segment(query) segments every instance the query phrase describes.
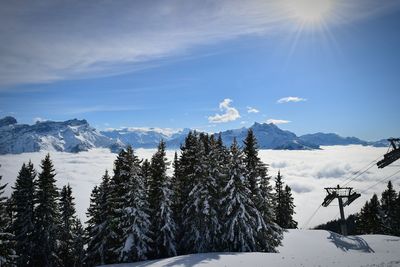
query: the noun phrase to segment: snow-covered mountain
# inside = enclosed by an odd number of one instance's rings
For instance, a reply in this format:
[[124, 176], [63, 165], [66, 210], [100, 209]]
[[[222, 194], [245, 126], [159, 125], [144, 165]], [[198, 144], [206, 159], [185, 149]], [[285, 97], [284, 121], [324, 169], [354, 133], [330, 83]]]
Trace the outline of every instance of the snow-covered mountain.
[[345, 145], [361, 145], [368, 146], [366, 145], [377, 147], [387, 147], [390, 143], [385, 139], [370, 142], [362, 140], [356, 137], [342, 137], [337, 134], [333, 133], [323, 133], [319, 132], [314, 134], [308, 134], [300, 136], [300, 140], [320, 146], [324, 146]]
[[[261, 124], [256, 122], [250, 127], [253, 131], [257, 139], [259, 147], [262, 149], [271, 149], [294, 150], [299, 150], [318, 149], [319, 147], [318, 145], [308, 142], [304, 141], [299, 138], [292, 132], [283, 130], [274, 124], [270, 123], [270, 124], [265, 123]], [[243, 127], [243, 128], [221, 132], [222, 138], [225, 144], [230, 145], [235, 137], [241, 145], [247, 134], [247, 128]]]
[[[13, 154], [27, 152], [33, 152], [41, 150], [54, 151], [76, 152], [83, 151], [93, 148], [109, 148], [113, 151], [117, 151], [128, 144], [136, 148], [156, 148], [160, 140], [166, 141], [167, 147], [171, 149], [178, 149], [185, 139], [190, 129], [186, 128], [177, 130], [166, 128], [154, 128], [134, 127], [115, 129], [111, 129], [101, 132], [90, 126], [86, 120], [82, 120], [74, 119], [62, 122], [46, 121], [37, 123], [33, 125], [22, 124], [18, 124], [16, 119], [12, 117], [6, 117], [0, 120], [0, 154]], [[302, 150], [319, 149], [319, 146], [348, 145], [352, 144], [367, 145], [382, 147], [388, 146], [387, 140], [382, 140], [374, 142], [367, 142], [354, 137], [342, 137], [336, 134], [328, 133], [320, 133], [304, 135], [299, 137], [294, 133], [289, 131], [283, 130], [274, 124], [260, 123], [255, 122], [251, 127], [258, 141], [259, 147], [263, 149]], [[224, 131], [220, 133], [225, 144], [230, 145], [235, 137], [241, 145], [246, 136], [248, 128], [242, 128]]]
[[299, 137], [302, 141], [309, 142], [318, 145], [322, 146], [339, 145], [349, 145], [353, 144], [368, 145], [368, 142], [359, 139], [355, 137], [342, 137], [334, 133], [323, 133], [319, 132], [319, 133], [303, 135]]
[[115, 129], [110, 129], [106, 131], [101, 131], [101, 134], [115, 140], [119, 139], [122, 142], [136, 148], [155, 148], [159, 144], [160, 140], [166, 141], [168, 147], [173, 148], [178, 148], [190, 130], [186, 128], [177, 130], [173, 129], [165, 128], [155, 128], [133, 127], [125, 127], [127, 128]]
[[42, 150], [51, 151], [79, 152], [88, 150], [97, 147], [101, 147], [110, 148], [117, 151], [123, 144], [117, 140], [113, 140], [101, 134], [94, 128], [90, 126], [86, 120], [80, 120], [74, 119], [63, 122], [46, 121], [42, 122], [37, 122], [32, 125], [22, 124], [18, 124], [16, 119], [12, 117], [6, 117], [0, 120], [0, 154], [13, 154], [27, 152], [34, 152]]

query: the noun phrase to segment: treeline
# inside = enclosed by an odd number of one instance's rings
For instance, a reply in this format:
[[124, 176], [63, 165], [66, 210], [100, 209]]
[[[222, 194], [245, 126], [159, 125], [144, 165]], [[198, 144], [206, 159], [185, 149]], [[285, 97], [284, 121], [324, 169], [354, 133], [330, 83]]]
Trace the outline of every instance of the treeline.
[[[370, 200], [365, 203], [360, 212], [349, 216], [346, 220], [348, 228], [348, 232], [350, 235], [363, 234], [380, 234], [400, 236], [400, 190], [398, 194], [394, 189], [391, 181], [389, 181], [386, 188], [382, 193], [380, 199], [375, 193]], [[314, 229], [324, 229], [340, 233], [340, 220], [334, 220], [324, 224], [319, 225]]]
[[229, 148], [224, 146], [221, 137], [190, 132], [181, 148], [181, 154], [176, 153], [172, 163], [174, 171], [172, 176], [166, 175], [170, 164], [167, 160], [165, 144], [162, 140], [151, 160], [140, 160], [130, 147], [120, 152], [115, 160], [112, 176], [106, 171], [99, 185], [93, 189], [87, 214], [88, 219], [85, 229], [75, 214], [74, 199], [69, 184], [58, 190], [55, 184], [55, 171], [49, 155], [41, 163], [41, 172], [37, 176], [32, 163], [24, 164], [19, 173], [10, 200], [2, 196], [5, 185], [0, 188], [0, 266], [86, 266], [153, 259], [190, 253], [213, 252], [245, 252], [249, 251], [274, 252], [281, 243], [283, 228], [296, 228], [298, 223], [293, 220], [294, 205], [290, 187], [284, 185], [280, 172], [275, 180], [275, 187], [271, 185], [267, 167], [258, 156], [258, 145], [253, 133], [250, 129], [242, 148], [235, 140]]

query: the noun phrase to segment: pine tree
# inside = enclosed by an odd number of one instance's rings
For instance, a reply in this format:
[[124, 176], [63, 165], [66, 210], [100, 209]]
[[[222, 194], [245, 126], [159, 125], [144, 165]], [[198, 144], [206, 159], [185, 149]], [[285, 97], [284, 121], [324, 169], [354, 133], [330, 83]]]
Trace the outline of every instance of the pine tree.
[[72, 190], [69, 184], [63, 187], [60, 193], [60, 201], [59, 205], [60, 215], [60, 221], [59, 234], [60, 238], [59, 247], [59, 256], [61, 265], [66, 267], [73, 266], [74, 262], [73, 245], [74, 241], [73, 230], [73, 225], [75, 221], [75, 208], [74, 199], [72, 195]]
[[397, 196], [396, 192], [393, 188], [391, 181], [389, 181], [387, 187], [387, 189], [382, 193], [381, 200], [381, 205], [384, 216], [384, 222], [385, 228], [384, 232], [387, 234], [393, 234], [393, 230], [395, 227], [394, 220], [395, 204]]
[[3, 196], [5, 190], [4, 190], [7, 184], [1, 185], [2, 176], [0, 176], [0, 266], [15, 266], [14, 263], [15, 258], [14, 241], [13, 243], [14, 236], [11, 232], [11, 223], [8, 216], [7, 211], [7, 197]]
[[149, 229], [150, 225], [148, 210], [148, 204], [146, 195], [146, 191], [144, 183], [144, 179], [141, 172], [141, 167], [139, 159], [134, 154], [132, 148], [128, 147], [121, 159], [120, 173], [119, 173], [121, 180], [126, 182], [125, 186], [126, 188], [125, 194], [121, 194], [122, 205], [118, 207], [122, 210], [121, 220], [117, 221], [117, 228], [121, 230], [122, 234], [122, 242], [116, 251], [119, 253], [119, 261], [125, 262], [129, 262], [141, 260], [145, 260], [150, 250], [149, 242], [151, 242]]
[[76, 267], [80, 267], [84, 266], [85, 255], [85, 251], [84, 247], [85, 243], [85, 232], [83, 227], [79, 219], [75, 218], [73, 221], [72, 228], [72, 235], [73, 239], [72, 246], [72, 263], [74, 263], [70, 266]]
[[243, 155], [243, 153], [238, 146], [235, 138], [230, 149], [231, 158], [229, 166], [229, 173], [228, 182], [224, 190], [226, 193], [222, 203], [226, 215], [225, 222], [226, 220], [225, 228], [223, 233], [226, 244], [230, 251], [235, 252], [242, 252], [257, 251], [257, 237], [258, 233], [263, 227], [263, 220], [260, 213], [257, 209], [255, 204], [252, 200], [249, 184], [246, 180], [246, 168]]
[[59, 260], [57, 256], [58, 229], [59, 217], [58, 202], [59, 194], [55, 182], [55, 171], [49, 153], [47, 156], [42, 160], [41, 165], [42, 170], [38, 177], [38, 183], [36, 196], [37, 204], [34, 212], [35, 214], [35, 258], [34, 256], [35, 265], [40, 266], [59, 266]]
[[12, 224], [12, 228], [15, 235], [16, 247], [16, 253], [17, 257], [16, 262], [17, 266], [32, 266], [33, 262], [34, 234], [34, 210], [36, 189], [36, 185], [35, 181], [36, 175], [33, 164], [30, 162], [26, 165], [24, 162], [20, 170], [16, 180], [12, 197], [14, 205], [13, 204], [14, 219]]
[[153, 242], [152, 245], [153, 257], [165, 257], [174, 256], [177, 254], [176, 249], [176, 242], [175, 237], [176, 227], [173, 216], [172, 205], [173, 192], [171, 188], [171, 179], [166, 173], [168, 164], [166, 157], [165, 146], [165, 142], [161, 141], [158, 147], [158, 151], [153, 156], [151, 162], [151, 177], [149, 185], [149, 199], [152, 237]]
[[110, 185], [110, 178], [107, 171], [106, 171], [102, 178], [101, 184], [93, 189], [91, 194], [90, 205], [87, 214], [88, 219], [87, 224], [87, 251], [85, 261], [88, 266], [95, 266], [100, 264], [102, 265], [110, 263], [115, 259], [115, 252], [110, 249], [113, 244], [115, 235], [113, 231], [112, 223], [113, 223], [112, 217], [113, 213], [112, 211], [113, 207], [111, 204]]

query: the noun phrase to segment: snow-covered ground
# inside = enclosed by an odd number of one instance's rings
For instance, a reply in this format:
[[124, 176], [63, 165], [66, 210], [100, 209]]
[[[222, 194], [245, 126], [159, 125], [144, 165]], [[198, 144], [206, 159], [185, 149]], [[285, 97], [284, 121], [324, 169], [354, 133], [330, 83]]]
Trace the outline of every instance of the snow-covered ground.
[[213, 253], [197, 254], [181, 256], [160, 260], [148, 261], [126, 264], [107, 265], [107, 267], [115, 266], [118, 267], [154, 267], [175, 266], [187, 267], [191, 266], [202, 267], [219, 267], [223, 266], [232, 267], [237, 267], [241, 266], [248, 267], [266, 266], [277, 267], [292, 267], [299, 266], [310, 267], [314, 266], [331, 267], [337, 267], [348, 266], [355, 267], [359, 266], [370, 267], [374, 266], [389, 267], [400, 266], [400, 238], [398, 237], [379, 235], [371, 235], [353, 236], [345, 237], [328, 231], [318, 230], [290, 230], [285, 233], [282, 247], [279, 248], [279, 253]]
[[[323, 150], [301, 151], [261, 150], [260, 155], [263, 161], [270, 165], [270, 175], [275, 176], [280, 169], [285, 182], [289, 184], [292, 188], [296, 206], [296, 213], [295, 218], [299, 223], [299, 227], [311, 227], [338, 217], [338, 208], [336, 203], [332, 203], [328, 208], [320, 208], [315, 217], [308, 224], [307, 222], [317, 208], [321, 204], [326, 193], [324, 187], [337, 185], [357, 171], [384, 154], [388, 150], [384, 148], [366, 147], [354, 145], [350, 146], [339, 146], [323, 147]], [[58, 187], [70, 183], [76, 200], [77, 211], [82, 220], [86, 220], [85, 212], [89, 205], [90, 193], [93, 187], [100, 182], [105, 169], [112, 170], [116, 156], [107, 149], [94, 149], [89, 151], [76, 154], [61, 152], [50, 152], [57, 172], [56, 176]], [[31, 159], [38, 171], [41, 158], [45, 156], [46, 152], [38, 152], [12, 155], [0, 155], [0, 173], [3, 177], [2, 183], [10, 183], [5, 192], [9, 195], [21, 165]], [[357, 180], [350, 183], [355, 189], [362, 190], [397, 171], [399, 167], [394, 166], [383, 169], [372, 168], [366, 173], [360, 176]], [[381, 183], [365, 193], [351, 205], [345, 208], [345, 213], [349, 214], [358, 211], [367, 199], [371, 198], [373, 192], [382, 193], [386, 183]], [[141, 157], [149, 159], [156, 149], [139, 149], [135, 151]], [[400, 178], [400, 174], [392, 178], [396, 191], [400, 190]], [[171, 160], [173, 159], [174, 151], [168, 150], [167, 157]]]

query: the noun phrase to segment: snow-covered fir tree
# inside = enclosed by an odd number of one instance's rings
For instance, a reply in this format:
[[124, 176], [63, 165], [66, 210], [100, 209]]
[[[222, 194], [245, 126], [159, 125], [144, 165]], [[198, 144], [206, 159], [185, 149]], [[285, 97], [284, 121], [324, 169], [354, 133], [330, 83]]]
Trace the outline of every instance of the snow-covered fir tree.
[[[123, 201], [116, 206], [122, 211], [122, 217], [116, 221], [116, 227], [122, 231], [122, 237], [121, 242], [117, 248], [120, 262], [130, 262], [134, 261], [145, 260], [150, 250], [150, 242], [152, 241], [150, 237], [150, 223], [148, 211], [148, 205], [145, 186], [141, 168], [140, 161], [134, 153], [132, 148], [128, 147], [126, 151], [120, 159], [118, 174], [120, 182], [125, 181], [124, 185], [125, 189], [122, 193], [120, 200]], [[112, 200], [116, 200], [115, 194]]]
[[243, 150], [245, 167], [246, 167], [246, 181], [251, 192], [251, 198], [257, 209], [261, 214], [262, 220], [263, 220], [261, 224], [262, 228], [258, 231], [257, 242], [257, 251], [262, 251], [273, 252], [278, 245], [280, 245], [283, 237], [281, 228], [276, 223], [276, 217], [274, 208], [275, 204], [267, 166], [263, 163], [258, 155], [258, 145], [252, 129], [249, 129], [245, 140], [244, 141], [244, 146]]
[[221, 208], [221, 205], [223, 196], [223, 190], [227, 180], [228, 167], [227, 164], [228, 154], [226, 149], [223, 144], [216, 140], [212, 134], [208, 141], [208, 153], [206, 152], [206, 157], [207, 176], [205, 182], [206, 189], [208, 193], [207, 198], [207, 202], [209, 213], [208, 215], [209, 231], [211, 239], [210, 244], [210, 251], [221, 251], [225, 250], [222, 237], [222, 231], [224, 223], [224, 212]]
[[59, 210], [60, 210], [59, 241], [58, 255], [60, 259], [60, 266], [73, 266], [74, 262], [74, 257], [73, 244], [74, 240], [73, 231], [73, 226], [75, 219], [75, 206], [74, 199], [72, 195], [72, 190], [69, 184], [61, 188], [60, 197]]
[[257, 251], [257, 242], [258, 232], [264, 227], [263, 223], [263, 219], [255, 204], [252, 199], [248, 181], [246, 181], [246, 167], [243, 154], [235, 139], [232, 144], [230, 150], [231, 159], [229, 165], [228, 181], [224, 189], [226, 193], [222, 202], [222, 207], [225, 212], [225, 226], [223, 230], [223, 238], [229, 251], [236, 252], [242, 252]]
[[396, 202], [397, 194], [395, 190], [394, 191], [392, 183], [390, 180], [387, 185], [387, 189], [382, 193], [381, 198], [381, 206], [384, 217], [384, 219], [383, 217], [385, 227], [384, 232], [386, 234], [394, 234], [395, 224], [395, 216]]
[[56, 183], [55, 176], [55, 169], [48, 153], [41, 163], [41, 171], [38, 176], [36, 197], [37, 205], [34, 212], [35, 216], [34, 227], [35, 225], [35, 243], [34, 250], [35, 254], [34, 258], [35, 266], [59, 266], [60, 263], [57, 254], [58, 232], [58, 228], [60, 216], [58, 206], [59, 193], [55, 183]]
[[30, 161], [28, 164], [23, 164], [19, 172], [13, 189], [14, 189], [12, 196], [13, 202], [14, 203], [13, 207], [14, 219], [12, 225], [12, 229], [14, 233], [16, 242], [15, 247], [17, 257], [16, 262], [17, 266], [25, 267], [26, 266], [32, 266], [33, 260], [34, 234], [34, 213], [36, 182], [35, 184], [36, 173], [33, 165]]
[[194, 181], [193, 177], [195, 164], [197, 160], [196, 158], [198, 154], [197, 148], [198, 138], [196, 132], [189, 132], [186, 138], [184, 143], [181, 147], [181, 152], [178, 163], [178, 168], [175, 167], [174, 174], [175, 183], [174, 190], [175, 203], [174, 206], [176, 222], [177, 226], [178, 225], [176, 237], [178, 244], [178, 253], [181, 254], [191, 252], [192, 248], [187, 246], [183, 240], [186, 235], [188, 224], [185, 224], [186, 215], [184, 212], [184, 208], [188, 201], [190, 192], [194, 186]]
[[247, 180], [251, 194], [252, 201], [257, 204], [260, 202], [260, 191], [259, 186], [261, 178], [261, 172], [265, 171], [263, 164], [258, 156], [258, 150], [257, 141], [255, 137], [252, 129], [249, 129], [246, 137], [244, 141], [243, 140], [244, 145], [243, 149], [244, 157], [244, 163], [246, 167], [246, 174]]
[[0, 177], [0, 266], [15, 266], [15, 258], [14, 241], [14, 236], [11, 232], [11, 224], [10, 217], [7, 213], [7, 197], [4, 196], [5, 188], [8, 184], [1, 184], [2, 175]]
[[87, 212], [88, 221], [87, 222], [87, 251], [85, 259], [86, 266], [95, 266], [100, 264], [104, 265], [105, 264], [110, 263], [114, 260], [115, 254], [111, 249], [115, 234], [114, 234], [112, 225], [114, 222], [112, 216], [113, 215], [111, 202], [110, 189], [110, 177], [106, 171], [102, 178], [102, 181], [100, 185], [92, 190], [90, 201], [90, 205]]
[[167, 161], [165, 149], [165, 141], [160, 141], [157, 152], [152, 156], [150, 172], [151, 172], [151, 177], [149, 183], [149, 197], [152, 239], [152, 251], [153, 257], [166, 257], [175, 256], [177, 253], [175, 235], [176, 231], [176, 227], [173, 215], [172, 208], [173, 194], [171, 182], [171, 178], [166, 175], [167, 167], [169, 163]]
[[216, 212], [213, 206], [213, 197], [209, 187], [215, 186], [214, 178], [208, 175], [207, 160], [207, 151], [209, 149], [206, 136], [200, 136], [190, 149], [193, 150], [191, 161], [187, 161], [190, 165], [184, 166], [193, 171], [187, 173], [185, 179], [190, 182], [189, 185], [190, 191], [188, 195], [187, 201], [183, 209], [183, 223], [185, 232], [183, 237], [182, 244], [189, 252], [196, 253], [212, 251], [213, 249], [213, 230], [209, 227], [215, 222], [211, 222], [216, 219]]

